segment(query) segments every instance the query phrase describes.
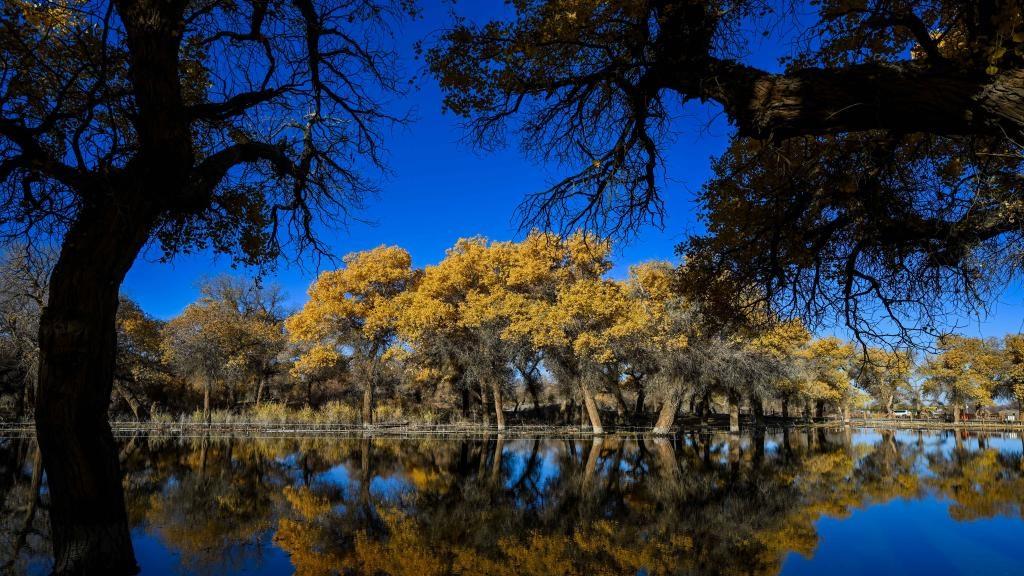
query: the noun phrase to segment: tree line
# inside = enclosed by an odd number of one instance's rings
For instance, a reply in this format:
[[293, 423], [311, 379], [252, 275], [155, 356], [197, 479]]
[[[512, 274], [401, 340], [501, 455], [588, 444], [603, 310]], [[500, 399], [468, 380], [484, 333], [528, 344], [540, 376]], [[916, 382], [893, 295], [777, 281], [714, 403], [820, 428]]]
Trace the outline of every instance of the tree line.
[[[988, 340], [951, 334], [940, 337], [921, 358], [903, 350], [866, 348], [833, 336], [815, 337], [800, 320], [724, 321], [677, 286], [686, 279], [685, 268], [662, 260], [636, 264], [624, 279], [610, 278], [612, 243], [594, 236], [534, 232], [518, 243], [461, 238], [438, 264], [415, 269], [408, 251], [392, 245], [346, 255], [340, 268], [323, 272], [309, 287], [307, 302], [298, 310], [289, 310], [282, 290], [253, 279], [223, 276], [202, 281], [199, 298], [171, 320], [157, 320], [123, 295], [117, 316], [117, 357], [111, 405], [114, 412], [136, 420], [194, 414], [209, 423], [215, 411], [249, 414], [253, 418], [308, 418], [311, 411], [329, 409], [323, 420], [336, 424], [401, 419], [433, 422], [472, 420], [504, 430], [508, 419], [587, 424], [597, 434], [610, 424], [648, 427], [666, 434], [683, 414], [705, 419], [726, 411], [731, 430], [738, 428], [743, 407], [754, 421], [769, 417], [848, 418], [852, 409], [871, 407], [890, 416], [898, 404], [920, 412], [927, 404], [942, 404], [957, 421], [963, 407], [976, 407], [1000, 399], [1024, 404], [1024, 334]], [[48, 252], [22, 247], [9, 250], [2, 261], [0, 300], [0, 406], [7, 418], [22, 418], [31, 412], [38, 359], [38, 324], [52, 259]]]

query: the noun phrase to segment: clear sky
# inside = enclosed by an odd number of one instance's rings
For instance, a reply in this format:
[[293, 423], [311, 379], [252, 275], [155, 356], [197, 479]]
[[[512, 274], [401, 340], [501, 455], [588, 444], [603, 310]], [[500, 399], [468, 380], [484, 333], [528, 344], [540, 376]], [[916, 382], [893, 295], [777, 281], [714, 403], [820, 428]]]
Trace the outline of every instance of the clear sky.
[[[414, 58], [413, 43], [419, 39], [429, 40], [450, 21], [451, 2], [443, 0], [422, 0], [423, 17], [396, 30], [396, 39], [406, 72], [421, 78], [416, 89], [394, 105], [396, 111], [412, 111], [415, 120], [387, 137], [389, 174], [379, 180], [380, 194], [367, 200], [365, 209], [357, 215], [370, 223], [352, 222], [347, 229], [327, 232], [323, 238], [337, 255], [391, 243], [408, 249], [417, 267], [438, 262], [457, 238], [480, 235], [499, 240], [517, 239], [516, 207], [527, 193], [539, 191], [560, 175], [557, 167], [536, 164], [524, 158], [514, 145], [494, 153], [477, 152], [461, 142], [463, 132], [456, 117], [441, 113], [441, 95], [435, 81], [423, 71], [423, 62]], [[714, 107], [694, 105], [685, 109], [675, 123], [677, 138], [665, 148], [666, 178], [662, 187], [666, 210], [663, 230], [650, 227], [616, 249], [614, 276], [622, 276], [631, 264], [650, 259], [675, 259], [674, 248], [688, 233], [702, 230], [692, 198], [710, 174], [710, 159], [725, 149], [730, 129]], [[247, 274], [243, 269], [232, 269], [230, 260], [204, 253], [176, 258], [172, 263], [158, 263], [159, 251], [153, 249], [141, 256], [127, 276], [122, 290], [155, 317], [171, 318], [197, 297], [197, 283], [203, 278], [224, 273]], [[1002, 297], [984, 322], [964, 318], [964, 333], [991, 335], [1020, 331], [1024, 320], [1024, 293], [1018, 280]], [[317, 273], [315, 263], [307, 261], [302, 267], [283, 262], [266, 281], [282, 286], [296, 308], [304, 301], [306, 289]], [[791, 49], [784, 30], [754, 44], [746, 61], [762, 67], [777, 68], [777, 58]], [[458, 13], [478, 20], [500, 14], [507, 9], [501, 0], [473, 0], [455, 4]]]

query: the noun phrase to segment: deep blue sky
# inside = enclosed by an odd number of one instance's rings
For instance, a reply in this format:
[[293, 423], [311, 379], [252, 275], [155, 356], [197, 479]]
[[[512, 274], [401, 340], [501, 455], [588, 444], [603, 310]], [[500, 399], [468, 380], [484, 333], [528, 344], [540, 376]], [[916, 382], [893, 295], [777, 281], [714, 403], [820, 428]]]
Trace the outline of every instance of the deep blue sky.
[[[386, 244], [397, 244], [409, 250], [417, 267], [438, 262], [457, 238], [480, 235], [499, 240], [516, 239], [517, 228], [513, 212], [526, 193], [539, 191], [561, 174], [555, 166], [540, 166], [522, 157], [514, 145], [495, 153], [476, 152], [462, 143], [458, 118], [441, 113], [441, 95], [431, 76], [422, 74], [418, 88], [394, 106], [397, 111], [411, 110], [415, 119], [406, 128], [395, 131], [387, 140], [390, 174], [379, 182], [380, 194], [370, 199], [359, 217], [373, 223], [352, 222], [347, 230], [329, 231], [324, 238], [337, 256]], [[615, 251], [616, 276], [623, 275], [630, 264], [651, 259], [675, 259], [674, 248], [689, 232], [701, 230], [692, 199], [710, 173], [710, 159], [725, 148], [730, 129], [714, 107], [689, 106], [676, 123], [677, 138], [665, 151], [667, 177], [663, 187], [667, 215], [662, 230], [650, 227]], [[122, 290], [159, 318], [171, 318], [197, 297], [197, 283], [203, 278], [224, 273], [245, 274], [244, 270], [232, 269], [230, 260], [205, 254], [179, 257], [170, 263], [158, 263], [158, 251], [142, 254], [128, 275]], [[428, 39], [449, 22], [450, 1], [422, 0], [423, 18], [401, 26], [395, 33], [407, 73], [422, 73], [423, 63], [414, 58], [412, 46], [417, 39]], [[986, 322], [964, 319], [966, 333], [992, 335], [1020, 331], [1024, 317], [1024, 295], [1019, 282], [1004, 294]], [[293, 266], [283, 262], [267, 281], [282, 286], [296, 308], [304, 301], [307, 286], [316, 275], [315, 265]], [[778, 27], [778, 33], [754, 44], [747, 62], [764, 67], [776, 67], [777, 58], [791, 51], [785, 27]], [[454, 5], [459, 14], [480, 20], [507, 10], [502, 0], [474, 0]]]

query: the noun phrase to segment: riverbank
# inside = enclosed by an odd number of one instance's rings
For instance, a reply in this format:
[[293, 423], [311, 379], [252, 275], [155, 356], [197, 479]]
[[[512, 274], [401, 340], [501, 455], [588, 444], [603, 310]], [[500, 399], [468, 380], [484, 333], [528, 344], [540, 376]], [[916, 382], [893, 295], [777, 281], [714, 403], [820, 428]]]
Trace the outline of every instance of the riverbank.
[[[384, 422], [370, 426], [300, 422], [266, 422], [244, 421], [214, 422], [209, 423], [188, 420], [176, 422], [115, 421], [110, 424], [115, 436], [146, 434], [191, 436], [196, 435], [275, 436], [351, 436], [402, 437], [491, 436], [498, 433], [511, 437], [588, 437], [593, 435], [589, 426], [525, 424], [509, 426], [500, 431], [494, 426], [486, 426], [480, 423], [422, 424], [407, 422]], [[967, 421], [958, 423], [930, 420], [886, 419], [853, 419], [845, 425], [860, 428], [1008, 431], [1024, 431], [1024, 423], [1016, 422]], [[837, 420], [810, 422], [799, 419], [788, 419], [769, 418], [758, 425], [746, 424], [740, 429], [745, 432], [753, 427], [763, 430], [778, 430], [788, 428], [836, 428], [844, 425]], [[36, 433], [32, 421], [18, 422], [0, 422], [0, 436], [30, 436]], [[673, 429], [673, 433], [688, 431], [723, 431], [729, 429], [720, 422], [705, 423], [684, 421]], [[650, 426], [618, 426], [606, 428], [605, 436], [650, 436]]]

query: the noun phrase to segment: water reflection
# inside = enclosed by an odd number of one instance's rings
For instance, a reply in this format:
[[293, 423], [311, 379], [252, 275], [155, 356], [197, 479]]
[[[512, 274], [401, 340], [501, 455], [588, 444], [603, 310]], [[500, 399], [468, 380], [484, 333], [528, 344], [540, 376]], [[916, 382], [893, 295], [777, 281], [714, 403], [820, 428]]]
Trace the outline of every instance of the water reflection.
[[[971, 528], [990, 531], [969, 549], [971, 571], [1009, 574], [1017, 569], [1014, 542], [1024, 535], [1024, 466], [1019, 435], [958, 436], [951, 433], [827, 430], [818, 429], [736, 436], [693, 433], [673, 439], [358, 439], [264, 439], [135, 437], [124, 441], [121, 454], [129, 513], [139, 560], [145, 574], [215, 574], [252, 573], [437, 575], [704, 574], [854, 573], [854, 566], [817, 553], [824, 543], [852, 550], [863, 544], [835, 526], [854, 527], [878, 540], [902, 539], [890, 563], [878, 549], [874, 572], [885, 573], [897, 560], [962, 540], [970, 520]], [[47, 498], [32, 440], [0, 438], [0, 563], [8, 573], [45, 573], [48, 567]], [[915, 517], [936, 506], [944, 510], [918, 538], [912, 527]], [[955, 560], [957, 549], [944, 551]]]

